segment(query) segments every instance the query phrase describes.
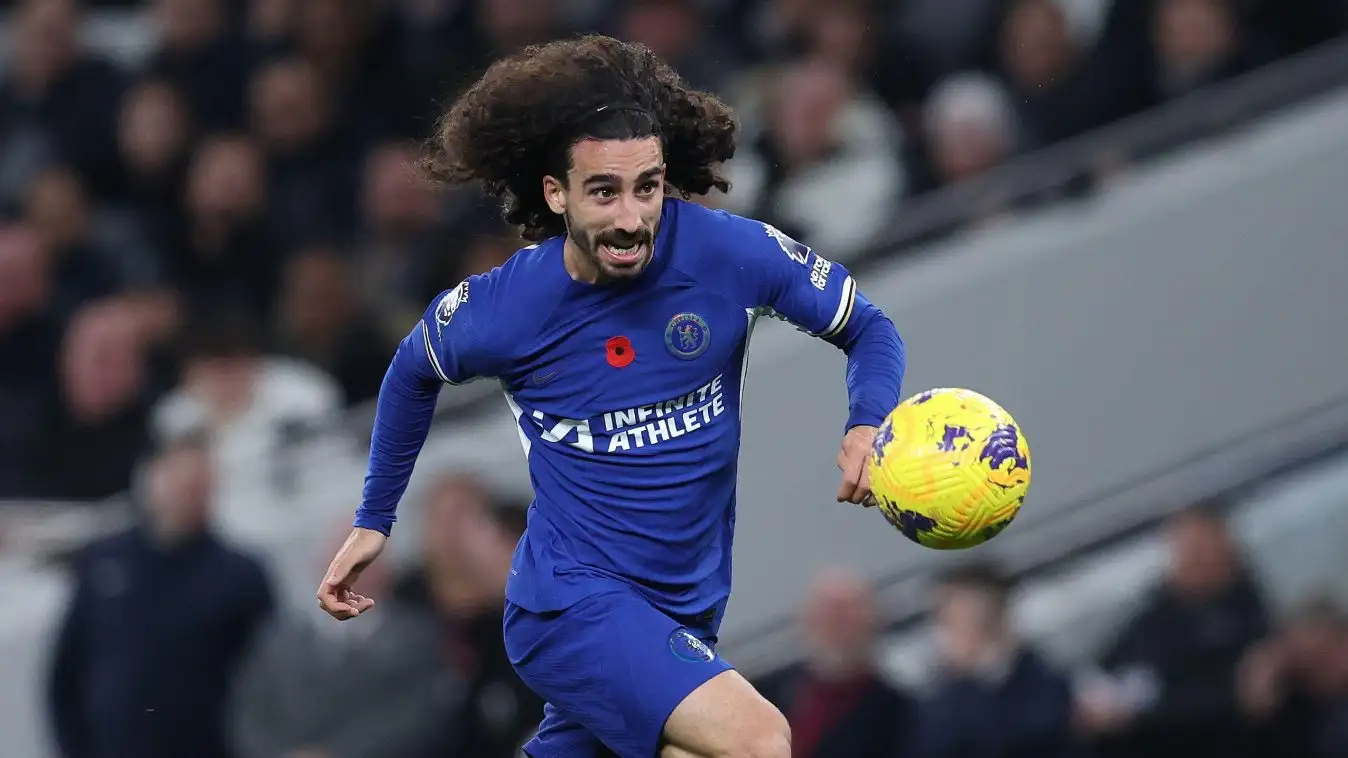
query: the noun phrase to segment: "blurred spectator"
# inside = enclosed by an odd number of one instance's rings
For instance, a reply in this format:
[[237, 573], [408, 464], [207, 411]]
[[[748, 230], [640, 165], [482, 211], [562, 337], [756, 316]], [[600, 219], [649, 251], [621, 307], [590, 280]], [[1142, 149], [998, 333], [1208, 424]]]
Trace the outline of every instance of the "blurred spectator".
[[123, 213], [142, 230], [145, 244], [159, 267], [169, 258], [168, 251], [181, 244], [186, 234], [183, 195], [191, 152], [194, 127], [180, 91], [164, 81], [150, 79], [140, 82], [128, 94], [124, 101], [118, 126], [123, 172], [122, 194], [117, 204]]
[[55, 303], [58, 310], [68, 312], [81, 302], [114, 294], [131, 284], [148, 282], [153, 276], [153, 262], [146, 253], [144, 242], [135, 226], [122, 223], [92, 206], [78, 175], [68, 170], [52, 167], [38, 174], [30, 185], [24, 207], [25, 222], [37, 233], [52, 256], [57, 288]]
[[1153, 33], [1156, 56], [1155, 88], [1158, 100], [1165, 100], [1185, 94], [1199, 87], [1243, 72], [1262, 60], [1263, 52], [1255, 48], [1249, 38], [1242, 35], [1240, 21], [1229, 0], [1159, 0], [1153, 23]]
[[88, 304], [73, 316], [60, 347], [58, 391], [51, 396], [46, 425], [31, 432], [25, 456], [29, 496], [59, 499], [95, 499], [124, 492], [130, 485], [132, 470], [150, 442], [146, 423], [150, 402], [146, 326], [143, 312], [127, 302], [112, 300]]
[[1249, 754], [1270, 758], [1285, 755], [1303, 756], [1307, 758], [1336, 758], [1348, 754], [1348, 618], [1332, 603], [1316, 601], [1301, 609], [1284, 628], [1248, 652], [1239, 670], [1238, 691], [1243, 714], [1254, 724], [1257, 749]]
[[1197, 752], [1236, 756], [1250, 747], [1237, 704], [1236, 669], [1241, 656], [1268, 629], [1264, 605], [1220, 514], [1201, 505], [1175, 516], [1165, 530], [1171, 558], [1168, 573], [1102, 657], [1101, 665], [1110, 677], [1084, 689], [1078, 701], [1082, 723], [1095, 740], [1098, 755], [1190, 756]]
[[0, 83], [0, 176], [8, 184], [0, 189], [11, 200], [41, 163], [59, 161], [76, 169], [98, 197], [104, 197], [116, 187], [117, 152], [114, 124], [123, 85], [120, 73], [108, 63], [85, 52], [78, 41], [79, 8], [74, 0], [25, 0], [17, 6], [14, 58]]
[[381, 12], [380, 4], [371, 0], [305, 0], [296, 6], [295, 20], [296, 42], [299, 53], [315, 67], [333, 98], [337, 121], [354, 132], [360, 142], [367, 143], [380, 138], [405, 138], [422, 135], [430, 126], [429, 100], [444, 93], [423, 92], [408, 74], [396, 49], [396, 42]]
[[742, 35], [742, 44], [752, 61], [759, 63], [774, 64], [793, 58], [800, 53], [820, 4], [807, 0], [748, 0], [733, 4], [736, 23]]
[[252, 125], [265, 155], [269, 213], [284, 249], [320, 240], [345, 242], [353, 232], [361, 143], [346, 123], [339, 120], [331, 87], [313, 64], [303, 58], [284, 58], [265, 65], [253, 78], [250, 91]]
[[634, 0], [623, 5], [616, 36], [626, 40], [642, 43], [671, 65], [694, 87], [707, 90], [718, 89], [725, 74], [739, 64], [734, 46], [714, 36], [714, 30], [704, 23], [701, 11], [693, 0]]
[[221, 136], [205, 141], [195, 154], [188, 176], [186, 234], [181, 245], [170, 249], [171, 256], [165, 265], [171, 282], [182, 291], [186, 299], [196, 307], [247, 307], [254, 319], [262, 320], [272, 313], [281, 259], [267, 212], [268, 193], [262, 157], [255, 144], [244, 136]]
[[925, 105], [924, 129], [936, 186], [943, 186], [975, 177], [1000, 164], [1016, 152], [1020, 137], [1016, 114], [1004, 89], [995, 79], [980, 73], [966, 72], [943, 80], [935, 87]]
[[287, 46], [293, 34], [298, 10], [298, 0], [247, 0], [242, 24], [244, 36], [255, 58], [264, 59], [281, 53]]
[[476, 6], [478, 33], [484, 43], [482, 60], [484, 64], [503, 56], [516, 52], [531, 44], [546, 42], [557, 35], [558, 5], [554, 0], [481, 0]]
[[934, 80], [977, 65], [984, 53], [983, 46], [993, 35], [1002, 0], [906, 0], [898, 4], [896, 25], [904, 40]]
[[769, 122], [760, 136], [747, 138], [746, 150], [726, 167], [735, 190], [726, 198], [728, 209], [773, 223], [786, 233], [834, 257], [841, 257], [875, 241], [904, 191], [906, 180], [898, 159], [899, 137], [896, 121], [870, 94], [857, 89], [846, 73], [835, 65], [815, 60], [788, 67], [775, 84], [769, 104]]
[[916, 107], [930, 85], [931, 72], [909, 43], [885, 24], [885, 7], [867, 0], [836, 0], [829, 3], [816, 3], [809, 9], [810, 21], [801, 32], [806, 57], [822, 59], [845, 70], [856, 80], [872, 91], [900, 117], [906, 130], [921, 126], [915, 121]]
[[300, 473], [295, 455], [298, 446], [318, 432], [329, 429], [342, 403], [340, 388], [330, 377], [303, 362], [263, 353], [263, 341], [255, 323], [238, 311], [205, 312], [187, 332], [181, 385], [164, 396], [152, 411], [153, 430], [160, 441], [205, 431], [210, 436], [217, 465], [221, 473], [218, 527], [228, 536], [250, 543], [270, 533], [270, 524], [293, 491]]
[[897, 758], [899, 743], [908, 726], [909, 710], [905, 697], [883, 680], [875, 665], [876, 620], [870, 590], [861, 578], [846, 571], [834, 571], [819, 576], [810, 591], [804, 608], [803, 629], [807, 650], [805, 662], [760, 683], [759, 690], [787, 716], [792, 730], [792, 755], [801, 758]]
[[271, 592], [260, 564], [220, 542], [210, 529], [213, 470], [201, 440], [182, 440], [157, 455], [144, 473], [142, 521], [127, 532], [97, 541], [73, 559], [75, 586], [55, 647], [49, 695], [56, 740], [63, 758], [183, 758], [225, 758], [225, 697], [238, 664], [271, 609]]
[[50, 305], [52, 286], [50, 257], [33, 230], [18, 226], [0, 226], [0, 496], [13, 497], [29, 494], [31, 473], [26, 463], [33, 435], [50, 422], [48, 396], [56, 381], [56, 356], [60, 338], [60, 323]]
[[1070, 689], [1067, 680], [1015, 637], [1008, 612], [1011, 581], [991, 567], [972, 565], [951, 571], [939, 584], [934, 620], [941, 666], [929, 691], [921, 695], [913, 718], [909, 744], [901, 755], [914, 758], [1054, 758], [1073, 754]]
[[304, 360], [329, 374], [339, 384], [348, 405], [366, 401], [377, 395], [394, 348], [355, 293], [346, 261], [327, 249], [315, 248], [298, 253], [288, 264], [281, 300], [278, 346], [282, 353]]
[[[380, 600], [375, 612], [341, 623], [309, 606], [283, 615], [263, 634], [261, 644], [241, 673], [233, 702], [232, 730], [238, 758], [427, 758], [445, 754], [447, 736], [459, 727], [452, 721], [462, 689], [451, 672], [440, 664], [438, 627], [433, 615], [387, 597], [392, 579], [388, 562], [376, 562], [361, 572], [360, 591]], [[340, 535], [343, 540], [351, 529], [344, 525]]]
[[249, 66], [248, 56], [240, 41], [230, 28], [229, 9], [225, 0], [154, 0], [153, 6], [160, 33], [159, 45], [147, 67], [148, 74], [168, 82], [185, 94], [193, 121], [206, 131], [233, 130], [244, 127], [244, 96]]
[[393, 0], [384, 4], [387, 37], [382, 51], [396, 56], [404, 78], [404, 85], [414, 99], [412, 115], [419, 127], [417, 137], [428, 133], [443, 103], [465, 87], [486, 62], [480, 56], [481, 45], [475, 25], [476, 4], [462, 0]]
[[444, 757], [513, 758], [542, 718], [543, 703], [520, 681], [506, 653], [501, 632], [505, 584], [514, 547], [524, 528], [524, 510], [514, 506], [494, 503], [483, 483], [469, 474], [455, 474], [442, 479], [428, 499], [422, 530], [421, 566], [401, 580], [393, 596], [399, 600], [432, 610], [441, 621], [443, 651], [449, 665], [467, 681], [467, 699], [456, 723], [464, 726], [453, 747]]
[[421, 176], [416, 167], [416, 155], [412, 146], [392, 143], [382, 145], [371, 151], [366, 161], [361, 195], [363, 234], [357, 250], [362, 295], [404, 332], [406, 323], [414, 322], [435, 295], [454, 284], [453, 271], [457, 263], [439, 216], [440, 209], [434, 188]]
[[1083, 53], [1070, 34], [1066, 14], [1061, 4], [1055, 0], [1016, 0], [1008, 5], [1000, 30], [996, 53], [996, 68], [1008, 90], [1022, 128], [1023, 147], [1039, 147], [1073, 136], [1091, 126], [1095, 111], [1089, 104], [1089, 98], [1108, 97], [1108, 93], [1091, 92], [1088, 88], [1082, 65]]

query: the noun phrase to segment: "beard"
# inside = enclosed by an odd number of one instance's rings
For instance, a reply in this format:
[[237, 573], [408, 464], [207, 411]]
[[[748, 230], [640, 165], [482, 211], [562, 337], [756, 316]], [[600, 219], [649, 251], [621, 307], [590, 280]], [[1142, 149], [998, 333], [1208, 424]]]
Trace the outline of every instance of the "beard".
[[[637, 230], [629, 231], [614, 229], [587, 229], [579, 226], [569, 212], [565, 212], [564, 217], [570, 238], [590, 266], [604, 279], [630, 278], [640, 274], [653, 257], [653, 243], [656, 229], [644, 225]], [[630, 261], [617, 259], [604, 254], [605, 248], [621, 250], [636, 248], [640, 253]]]

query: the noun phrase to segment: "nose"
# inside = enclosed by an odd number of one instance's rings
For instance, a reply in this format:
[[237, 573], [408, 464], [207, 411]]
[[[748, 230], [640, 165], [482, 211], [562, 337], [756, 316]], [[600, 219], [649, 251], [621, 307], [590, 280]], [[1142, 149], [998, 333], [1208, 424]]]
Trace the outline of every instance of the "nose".
[[618, 214], [614, 222], [615, 229], [620, 232], [632, 234], [641, 230], [642, 222], [637, 202], [632, 197], [628, 196], [623, 198]]

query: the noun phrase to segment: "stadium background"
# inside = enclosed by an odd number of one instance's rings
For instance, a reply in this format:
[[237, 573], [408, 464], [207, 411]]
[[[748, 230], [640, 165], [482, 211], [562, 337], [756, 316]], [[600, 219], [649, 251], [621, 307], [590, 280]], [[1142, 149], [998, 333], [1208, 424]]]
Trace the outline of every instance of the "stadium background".
[[[504, 259], [517, 245], [473, 192], [436, 195], [417, 182], [410, 163], [442, 100], [496, 54], [573, 30], [595, 29], [642, 41], [738, 106], [746, 131], [730, 197], [703, 199], [774, 223], [851, 266], [907, 337], [911, 367], [906, 392], [939, 385], [973, 386], [1010, 407], [1029, 434], [1039, 471], [1024, 516], [992, 545], [962, 556], [919, 551], [868, 514], [832, 504], [834, 429], [845, 403], [838, 356], [780, 327], [756, 337], [747, 404], [736, 589], [722, 645], [789, 713], [802, 756], [1339, 755], [1348, 751], [1348, 635], [1336, 604], [1347, 597], [1348, 469], [1337, 455], [1348, 431], [1348, 255], [1348, 41], [1342, 0], [895, 0], [886, 3], [792, 0], [160, 0], [154, 3], [38, 0], [4, 5], [0, 81], [0, 581], [7, 603], [0, 625], [0, 756], [509, 757], [537, 709], [500, 659], [498, 595], [529, 489], [508, 412], [489, 385], [448, 390], [393, 541], [398, 560], [367, 580], [386, 603], [371, 619], [338, 627], [318, 620], [310, 593], [357, 499], [374, 393], [393, 345], [433, 294]], [[999, 583], [974, 570], [954, 583], [978, 592], [932, 594], [941, 572], [975, 561], [1016, 577], [1009, 637], [981, 600]], [[127, 527], [189, 530], [204, 504], [226, 549], [193, 538], [168, 550], [123, 536]], [[875, 679], [824, 675], [873, 660]], [[207, 431], [210, 467], [190, 452]]]

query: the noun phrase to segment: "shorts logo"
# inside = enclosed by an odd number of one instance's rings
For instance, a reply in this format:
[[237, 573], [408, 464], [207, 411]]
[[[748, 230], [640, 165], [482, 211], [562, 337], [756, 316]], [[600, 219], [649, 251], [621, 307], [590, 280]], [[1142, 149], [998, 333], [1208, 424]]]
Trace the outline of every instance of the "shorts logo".
[[694, 313], [686, 312], [673, 316], [665, 329], [665, 342], [670, 353], [680, 359], [691, 360], [701, 356], [710, 344], [710, 328], [703, 318]]
[[712, 648], [685, 628], [681, 627], [672, 632], [669, 638], [669, 647], [676, 657], [689, 662], [710, 662], [714, 660], [716, 655]]

